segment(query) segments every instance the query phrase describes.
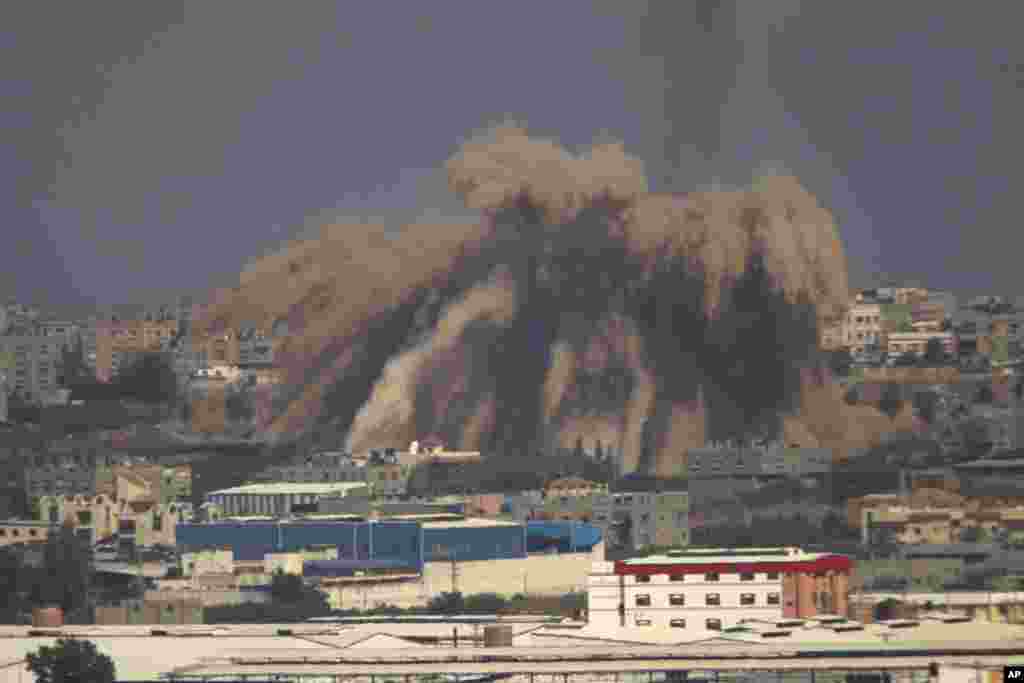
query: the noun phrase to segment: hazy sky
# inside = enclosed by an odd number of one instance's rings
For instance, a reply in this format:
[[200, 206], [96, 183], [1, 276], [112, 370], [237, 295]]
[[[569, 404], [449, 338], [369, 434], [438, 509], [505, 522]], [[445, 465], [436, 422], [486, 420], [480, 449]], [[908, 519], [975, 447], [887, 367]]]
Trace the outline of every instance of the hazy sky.
[[854, 275], [882, 272], [911, 276], [935, 287], [1024, 294], [1017, 275], [1021, 258], [1020, 199], [1024, 65], [1018, 30], [1024, 23], [1024, 3], [905, 0], [740, 0], [739, 9], [703, 0], [479, 0], [298, 2], [243, 0], [47, 2], [3, 2], [0, 29], [0, 293], [52, 304], [125, 302], [231, 282], [246, 261], [327, 217], [370, 217], [397, 223], [466, 217], [437, 170], [464, 135], [509, 116], [575, 146], [609, 133], [644, 158], [659, 188], [681, 189], [708, 183], [740, 184], [762, 169], [794, 172], [838, 216]]

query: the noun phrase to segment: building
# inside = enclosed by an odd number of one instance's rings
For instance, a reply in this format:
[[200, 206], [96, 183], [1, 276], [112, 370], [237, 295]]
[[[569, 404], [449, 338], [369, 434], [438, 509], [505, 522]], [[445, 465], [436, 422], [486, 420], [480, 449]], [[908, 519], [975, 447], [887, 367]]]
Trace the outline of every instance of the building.
[[96, 357], [95, 364], [97, 378], [101, 381], [110, 381], [125, 364], [135, 355], [140, 353], [169, 351], [172, 340], [178, 335], [178, 321], [171, 319], [162, 319], [122, 320], [111, 318], [94, 321], [95, 331]]
[[356, 461], [350, 454], [342, 452], [320, 452], [298, 459], [288, 464], [270, 467], [255, 476], [254, 480], [262, 482], [297, 483], [362, 482], [367, 481], [367, 470], [364, 463]]
[[287, 517], [301, 510], [315, 511], [320, 498], [355, 495], [369, 496], [369, 491], [366, 484], [358, 482], [335, 482], [331, 483], [282, 483], [252, 484], [210, 492], [205, 499], [220, 509], [225, 516], [260, 515], [279, 517]]
[[512, 523], [495, 520], [465, 519], [424, 520], [410, 519], [349, 520], [307, 518], [292, 520], [224, 521], [204, 524], [188, 523], [178, 524], [177, 539], [182, 552], [216, 548], [231, 548], [236, 561], [262, 561], [267, 554], [300, 551], [313, 547], [336, 546], [338, 559], [365, 560], [396, 560], [409, 567], [420, 567], [430, 561], [474, 562], [501, 559], [524, 559], [530, 552], [567, 553], [589, 553], [601, 540], [600, 530], [588, 524], [559, 522]]
[[0, 335], [0, 354], [9, 358], [11, 366], [6, 372], [8, 390], [31, 402], [41, 402], [54, 396], [60, 388], [58, 383], [63, 351], [70, 342], [70, 336]]
[[942, 345], [943, 352], [953, 357], [958, 354], [957, 337], [953, 333], [936, 330], [921, 329], [910, 332], [888, 332], [885, 347], [887, 355], [915, 354], [919, 356], [924, 354], [930, 340], [937, 339]]
[[965, 534], [981, 533], [983, 537], [988, 537], [1024, 519], [1024, 500], [1016, 497], [990, 498], [968, 498], [953, 492], [937, 489], [920, 489], [910, 494], [874, 494], [848, 501], [848, 523], [851, 528], [859, 529], [864, 543], [879, 543], [883, 537], [898, 544], [951, 544], [960, 542]]
[[30, 543], [42, 543], [46, 541], [49, 535], [56, 527], [48, 523], [36, 521], [14, 520], [0, 521], [0, 547]]
[[669, 555], [596, 563], [588, 584], [588, 624], [599, 629], [666, 627], [680, 630], [680, 641], [702, 634], [706, 637], [739, 625], [745, 620], [779, 621], [783, 619], [804, 619], [821, 615], [845, 614], [848, 607], [848, 581], [852, 564], [848, 558], [839, 555], [807, 553], [797, 548], [752, 548], [743, 550], [697, 549], [673, 551]]
[[78, 529], [89, 530], [94, 541], [119, 536], [129, 538], [139, 547], [158, 545], [176, 545], [176, 527], [187, 518], [185, 509], [173, 503], [165, 505], [152, 500], [137, 500], [131, 501], [101, 494], [94, 496], [45, 496], [39, 499], [38, 506], [39, 521], [51, 524], [70, 523]]
[[882, 306], [877, 303], [855, 303], [849, 308], [842, 327], [842, 338], [848, 348], [855, 353], [861, 353], [868, 349], [881, 346], [884, 341], [884, 319], [882, 313]]

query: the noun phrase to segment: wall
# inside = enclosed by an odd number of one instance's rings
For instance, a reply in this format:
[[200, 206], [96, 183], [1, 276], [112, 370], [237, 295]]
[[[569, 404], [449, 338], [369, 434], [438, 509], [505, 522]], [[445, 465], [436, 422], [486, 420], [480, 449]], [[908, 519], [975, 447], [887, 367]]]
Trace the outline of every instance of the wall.
[[[506, 596], [523, 593], [534, 595], [560, 595], [574, 591], [584, 591], [592, 560], [590, 552], [573, 555], [532, 556], [528, 558], [457, 563], [456, 587], [464, 595], [480, 593], [496, 593]], [[422, 578], [402, 581], [374, 582], [351, 582], [322, 587], [334, 608], [373, 607], [378, 604], [388, 604], [403, 607], [425, 605], [432, 597], [452, 590], [452, 564], [448, 562], [431, 562], [426, 564]]]
[[923, 368], [911, 367], [865, 367], [863, 371], [863, 381], [868, 382], [889, 382], [915, 384], [948, 384], [958, 382], [960, 378], [960, 372], [958, 368], [948, 367]]

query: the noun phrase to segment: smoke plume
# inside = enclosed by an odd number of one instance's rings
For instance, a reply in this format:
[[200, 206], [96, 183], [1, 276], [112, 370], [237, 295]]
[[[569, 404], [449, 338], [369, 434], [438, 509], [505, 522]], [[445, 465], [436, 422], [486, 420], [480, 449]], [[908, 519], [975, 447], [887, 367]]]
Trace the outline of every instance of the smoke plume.
[[286, 322], [288, 334], [277, 355], [287, 377], [271, 432], [305, 431], [318, 421], [336, 423], [353, 449], [400, 445], [432, 435], [452, 446], [503, 454], [533, 454], [566, 445], [568, 433], [583, 427], [623, 453], [627, 467], [670, 474], [680, 466], [687, 450], [711, 437], [785, 436], [836, 446], [869, 438], [849, 421], [849, 409], [818, 370], [817, 331], [821, 323], [841, 313], [848, 296], [844, 256], [831, 215], [792, 177], [768, 177], [748, 189], [681, 194], [648, 193], [642, 163], [616, 144], [601, 144], [575, 156], [549, 140], [532, 139], [523, 129], [506, 126], [464, 144], [446, 164], [452, 190], [482, 215], [478, 225], [414, 226], [388, 238], [383, 231], [329, 227], [320, 236], [257, 262], [242, 274], [241, 285], [220, 300], [199, 328], [212, 332], [246, 319]]

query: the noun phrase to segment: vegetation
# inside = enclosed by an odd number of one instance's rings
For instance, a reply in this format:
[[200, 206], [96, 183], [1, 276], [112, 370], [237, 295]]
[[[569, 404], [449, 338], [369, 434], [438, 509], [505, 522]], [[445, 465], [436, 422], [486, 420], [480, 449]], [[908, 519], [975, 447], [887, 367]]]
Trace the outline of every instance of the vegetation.
[[580, 611], [586, 608], [586, 593], [568, 593], [561, 596], [529, 596], [519, 593], [508, 597], [492, 593], [463, 595], [457, 592], [446, 592], [434, 597], [426, 606], [402, 608], [387, 604], [378, 604], [366, 609], [329, 610], [306, 606], [306, 610], [291, 609], [276, 600], [263, 604], [253, 603], [231, 606], [213, 607], [205, 609], [205, 616], [208, 623], [251, 623], [268, 622], [291, 623], [303, 621], [313, 617], [330, 615], [339, 617], [425, 615], [541, 613], [552, 617], [567, 617], [578, 616]]
[[139, 354], [125, 367], [118, 373], [113, 382], [121, 398], [133, 399], [146, 404], [170, 404], [177, 398], [178, 390], [177, 378], [168, 356], [162, 353], [148, 352]]
[[76, 537], [72, 526], [65, 524], [59, 531], [48, 538], [44, 551], [42, 571], [36, 575], [30, 592], [32, 604], [40, 606], [59, 606], [66, 614], [70, 614], [86, 606], [88, 602], [92, 567], [88, 551], [80, 540]]
[[937, 393], [933, 391], [922, 391], [914, 394], [913, 400], [913, 404], [915, 412], [920, 418], [929, 424], [935, 423], [939, 405], [939, 397]]
[[994, 399], [992, 388], [987, 384], [982, 384], [975, 393], [974, 400], [975, 402], [981, 404], [991, 404]]
[[54, 646], [41, 646], [38, 652], [27, 654], [27, 668], [33, 675], [38, 683], [113, 683], [116, 677], [114, 664], [111, 658], [99, 652], [91, 641], [72, 639], [59, 639]]
[[844, 348], [839, 350], [828, 353], [828, 361], [829, 367], [833, 375], [840, 377], [844, 377], [849, 375], [853, 362], [853, 357], [848, 348]]
[[947, 362], [947, 358], [943, 344], [941, 340], [937, 338], [930, 338], [927, 343], [923, 358], [924, 363], [931, 366], [943, 365]]

